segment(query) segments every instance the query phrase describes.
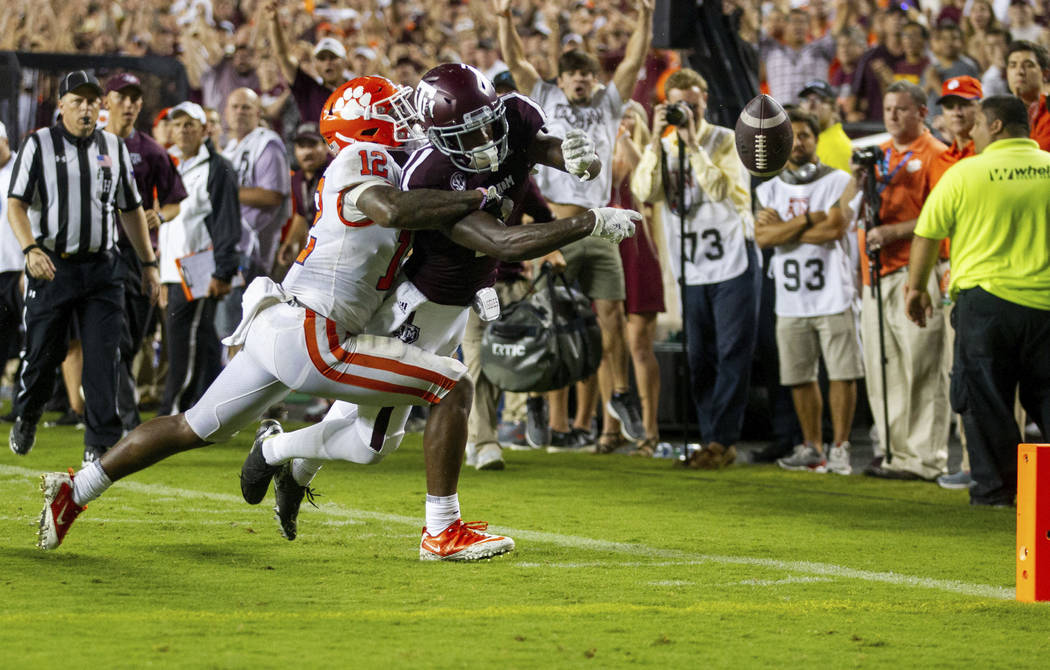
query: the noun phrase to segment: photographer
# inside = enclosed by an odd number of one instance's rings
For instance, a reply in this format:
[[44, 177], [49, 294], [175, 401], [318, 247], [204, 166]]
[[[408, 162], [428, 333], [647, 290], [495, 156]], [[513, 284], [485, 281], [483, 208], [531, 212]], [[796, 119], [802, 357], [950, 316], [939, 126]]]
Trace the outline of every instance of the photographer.
[[734, 461], [743, 421], [757, 328], [758, 297], [760, 292], [760, 266], [754, 244], [748, 177], [735, 151], [733, 130], [706, 123], [707, 82], [694, 70], [682, 69], [671, 75], [666, 82], [667, 104], [654, 108], [653, 137], [632, 177], [631, 190], [639, 201], [664, 203], [662, 217], [671, 254], [681, 254], [670, 263], [681, 286], [684, 282], [685, 304], [683, 323], [687, 338], [688, 358], [703, 450], [694, 453], [689, 465], [699, 468], [719, 468]]
[[[923, 123], [927, 112], [925, 91], [914, 83], [899, 81], [889, 87], [883, 101], [884, 122], [891, 138], [876, 150], [855, 151], [853, 161], [854, 180], [842, 198], [858, 212], [877, 203], [877, 226], [868, 233], [859, 225], [859, 247], [878, 259], [880, 266], [879, 287], [872, 287], [868, 255], [861, 254], [863, 286], [862, 338], [869, 404], [878, 427], [881, 447], [885, 448], [887, 436], [883, 434], [883, 378], [887, 383], [890, 458], [885, 463], [878, 455], [864, 474], [891, 479], [933, 479], [946, 471], [949, 418], [946, 383], [940, 369], [943, 346], [943, 321], [940, 302], [934, 308], [936, 317], [924, 331], [905, 319], [902, 304], [913, 231], [920, 211], [931, 189], [931, 167], [946, 147], [932, 136]], [[850, 200], [871, 171], [875, 171], [875, 193], [860, 194], [860, 207]], [[882, 320], [876, 300], [876, 288], [881, 290]], [[885, 344], [885, 364], [880, 353], [880, 336]], [[930, 279], [931, 292], [937, 289], [936, 276]]]

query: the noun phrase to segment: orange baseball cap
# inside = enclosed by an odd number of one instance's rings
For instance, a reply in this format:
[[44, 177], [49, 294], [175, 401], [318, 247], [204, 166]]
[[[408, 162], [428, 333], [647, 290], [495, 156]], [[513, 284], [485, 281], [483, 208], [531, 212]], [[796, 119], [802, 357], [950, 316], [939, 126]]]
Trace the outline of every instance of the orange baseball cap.
[[983, 94], [981, 82], [972, 76], [960, 76], [947, 79], [942, 86], [942, 96], [937, 100], [937, 104], [942, 104], [948, 98], [953, 96], [962, 98], [966, 100], [978, 100], [982, 98]]
[[173, 108], [167, 107], [160, 110], [157, 114], [153, 122], [152, 127], [156, 127], [160, 122], [167, 119], [169, 111]]

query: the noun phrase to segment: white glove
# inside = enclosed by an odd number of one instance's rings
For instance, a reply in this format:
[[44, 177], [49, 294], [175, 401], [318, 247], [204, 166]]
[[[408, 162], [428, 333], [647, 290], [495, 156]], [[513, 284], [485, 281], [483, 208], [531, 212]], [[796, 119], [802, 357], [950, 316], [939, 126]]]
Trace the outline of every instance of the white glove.
[[613, 244], [617, 244], [623, 240], [634, 235], [637, 224], [641, 223], [643, 219], [640, 213], [633, 210], [608, 207], [590, 209], [595, 219], [595, 225], [589, 235], [608, 241]]
[[593, 178], [587, 171], [592, 162], [597, 160], [594, 143], [584, 131], [577, 129], [570, 129], [561, 143], [561, 148], [565, 167], [567, 172], [577, 177], [582, 181], [587, 181]]

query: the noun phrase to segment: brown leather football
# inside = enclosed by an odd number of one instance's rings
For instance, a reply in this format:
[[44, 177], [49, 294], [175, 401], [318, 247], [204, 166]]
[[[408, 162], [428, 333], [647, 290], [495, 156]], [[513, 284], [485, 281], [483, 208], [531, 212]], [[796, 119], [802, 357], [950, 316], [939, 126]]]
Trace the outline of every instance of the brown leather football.
[[769, 177], [779, 173], [789, 158], [793, 145], [793, 132], [791, 123], [783, 107], [771, 97], [761, 93], [751, 100], [742, 111], [738, 119], [735, 130], [736, 147], [741, 161], [752, 175], [760, 177]]

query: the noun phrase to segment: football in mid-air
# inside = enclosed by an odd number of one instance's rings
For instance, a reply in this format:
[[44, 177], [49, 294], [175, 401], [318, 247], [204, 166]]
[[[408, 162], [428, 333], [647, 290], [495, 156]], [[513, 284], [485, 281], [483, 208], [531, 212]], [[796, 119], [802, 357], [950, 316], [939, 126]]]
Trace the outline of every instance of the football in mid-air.
[[792, 126], [787, 114], [781, 105], [769, 95], [760, 94], [747, 103], [739, 116], [735, 130], [737, 152], [743, 164], [752, 175], [759, 177], [767, 177], [779, 174], [791, 153], [794, 140]]

